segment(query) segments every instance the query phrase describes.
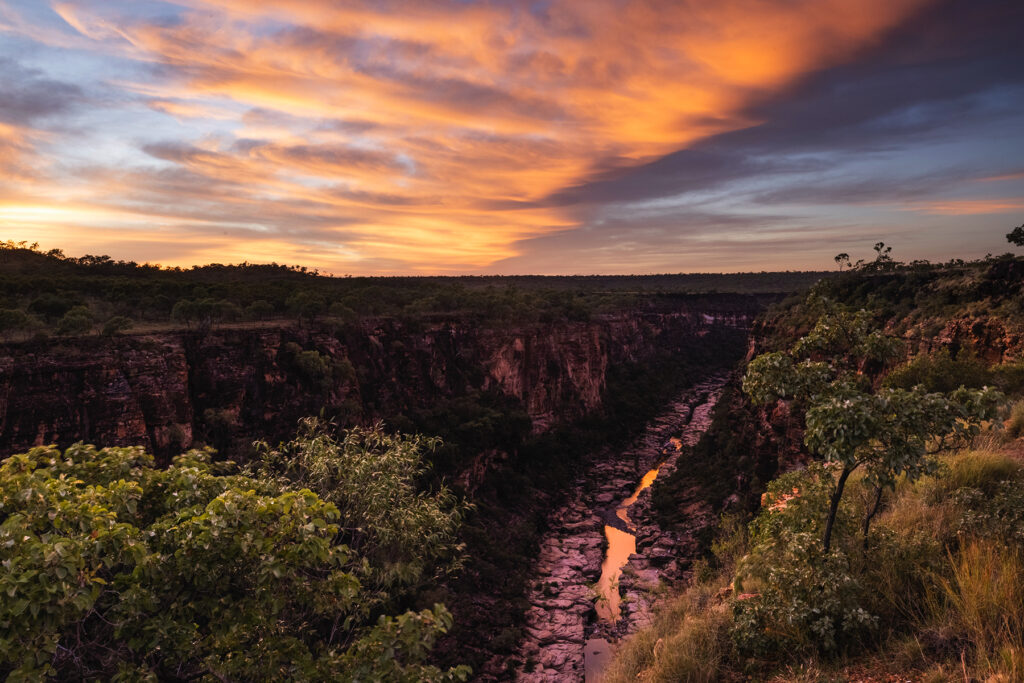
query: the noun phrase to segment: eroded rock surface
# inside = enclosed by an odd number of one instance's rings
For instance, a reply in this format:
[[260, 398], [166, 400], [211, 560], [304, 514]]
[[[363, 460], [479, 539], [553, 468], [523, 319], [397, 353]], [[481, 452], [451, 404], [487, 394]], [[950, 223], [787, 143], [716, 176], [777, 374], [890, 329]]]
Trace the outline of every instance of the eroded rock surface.
[[[623, 525], [615, 513], [621, 502], [632, 494], [643, 474], [664, 460], [658, 475], [671, 471], [708, 426], [714, 404], [727, 378], [717, 375], [683, 393], [661, 416], [650, 424], [641, 438], [625, 452], [596, 454], [585, 475], [576, 482], [577, 493], [563, 506], [552, 512], [550, 528], [541, 545], [535, 568], [535, 580], [529, 598], [531, 606], [515, 680], [526, 682], [583, 681], [585, 673], [584, 647], [589, 639], [602, 638], [612, 642], [646, 624], [653, 599], [660, 586], [679, 581], [698, 551], [696, 542], [687, 531], [670, 533], [661, 531], [652, 520], [649, 489], [642, 492], [627, 513], [636, 530], [638, 553], [631, 555], [620, 582], [622, 618], [614, 624], [600, 621], [595, 610], [596, 594], [592, 587], [600, 576], [604, 550], [604, 524]], [[715, 523], [710, 509], [695, 509], [695, 526]]]

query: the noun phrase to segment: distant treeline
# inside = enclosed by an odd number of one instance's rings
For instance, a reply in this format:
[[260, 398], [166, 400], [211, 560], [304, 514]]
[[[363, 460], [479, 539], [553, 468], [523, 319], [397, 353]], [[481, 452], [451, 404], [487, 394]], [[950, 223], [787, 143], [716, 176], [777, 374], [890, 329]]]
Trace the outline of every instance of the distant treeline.
[[302, 323], [324, 318], [343, 324], [367, 316], [390, 316], [418, 320], [439, 316], [469, 316], [494, 324], [587, 320], [596, 315], [641, 307], [655, 309], [672, 304], [679, 296], [711, 293], [774, 294], [800, 291], [831, 273], [812, 272], [673, 274], [634, 276], [473, 276], [435, 277], [333, 277], [302, 267], [268, 264], [208, 265], [182, 269], [114, 260], [107, 256], [69, 257], [60, 250], [40, 251], [36, 244], [0, 242], [0, 338], [19, 339], [55, 335], [118, 334], [128, 330], [170, 326], [205, 330], [214, 325], [288, 319]]

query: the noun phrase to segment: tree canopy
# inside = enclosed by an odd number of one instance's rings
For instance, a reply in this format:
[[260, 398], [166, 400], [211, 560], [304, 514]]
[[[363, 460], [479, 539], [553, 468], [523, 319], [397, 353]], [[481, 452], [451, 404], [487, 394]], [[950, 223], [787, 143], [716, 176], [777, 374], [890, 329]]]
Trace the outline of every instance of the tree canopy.
[[[369, 430], [334, 437], [316, 423], [307, 423], [297, 439], [281, 449], [304, 455], [297, 467], [265, 478], [226, 462], [213, 462], [210, 451], [191, 451], [177, 457], [169, 468], [159, 470], [142, 448], [42, 447], [5, 459], [0, 468], [0, 673], [10, 680], [35, 680], [44, 676], [66, 679], [437, 681], [466, 680], [465, 666], [443, 671], [424, 662], [434, 640], [451, 626], [451, 616], [441, 604], [421, 611], [392, 611], [400, 587], [456, 563], [459, 549], [452, 541], [463, 510], [448, 491], [415, 494], [411, 487], [430, 442]], [[370, 476], [337, 476], [348, 468], [382, 473], [374, 485], [398, 492], [386, 498], [387, 514], [365, 503]], [[266, 459], [260, 466], [268, 473], [277, 465]], [[395, 463], [380, 470], [378, 462]]]

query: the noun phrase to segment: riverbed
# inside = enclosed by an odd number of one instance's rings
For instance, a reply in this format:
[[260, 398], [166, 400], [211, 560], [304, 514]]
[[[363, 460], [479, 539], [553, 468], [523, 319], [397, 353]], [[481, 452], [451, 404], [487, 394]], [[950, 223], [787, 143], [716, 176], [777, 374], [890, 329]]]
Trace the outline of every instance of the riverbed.
[[727, 378], [718, 374], [682, 393], [646, 430], [630, 448], [619, 453], [597, 453], [575, 485], [576, 493], [561, 507], [553, 511], [536, 560], [526, 629], [515, 679], [522, 682], [573, 681], [595, 682], [620, 639], [648, 623], [655, 594], [664, 585], [680, 582], [698, 550], [693, 539], [664, 531], [656, 527], [650, 508], [650, 487], [658, 477], [667, 477], [710, 424], [711, 413]]

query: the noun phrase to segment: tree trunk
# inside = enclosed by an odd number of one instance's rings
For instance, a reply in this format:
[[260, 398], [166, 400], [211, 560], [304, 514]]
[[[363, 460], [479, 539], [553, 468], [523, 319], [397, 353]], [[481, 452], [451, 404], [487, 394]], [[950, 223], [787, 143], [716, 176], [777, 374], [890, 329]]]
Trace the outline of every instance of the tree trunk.
[[875, 496], [873, 504], [864, 519], [862, 527], [863, 533], [863, 546], [865, 550], [868, 548], [868, 536], [870, 524], [873, 518], [877, 513], [879, 509], [883, 491], [883, 488], [880, 484], [875, 487]]
[[845, 465], [836, 484], [836, 488], [832, 495], [829, 513], [827, 520], [823, 542], [823, 549], [827, 554], [830, 549], [831, 537], [834, 523], [837, 513], [840, 500], [848, 477], [854, 468], [848, 465]]

